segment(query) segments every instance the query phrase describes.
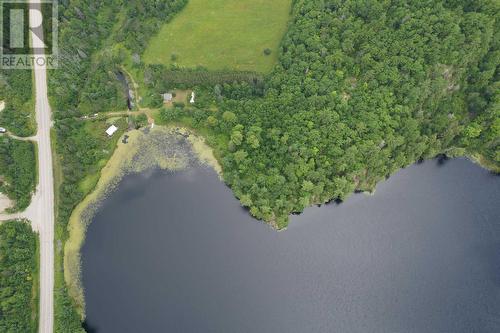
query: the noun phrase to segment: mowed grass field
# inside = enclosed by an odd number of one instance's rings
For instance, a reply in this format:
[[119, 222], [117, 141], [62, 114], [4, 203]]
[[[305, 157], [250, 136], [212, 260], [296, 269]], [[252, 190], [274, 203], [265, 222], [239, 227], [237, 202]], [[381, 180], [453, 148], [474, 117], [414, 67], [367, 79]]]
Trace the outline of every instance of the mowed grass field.
[[[291, 0], [189, 0], [187, 6], [170, 22], [163, 26], [158, 35], [152, 38], [150, 43], [144, 54], [144, 62], [151, 64], [162, 64], [169, 65], [175, 63], [181, 67], [193, 68], [200, 65], [212, 70], [227, 70], [253, 71], [263, 73], [269, 72], [273, 67], [278, 57], [278, 48], [281, 40], [287, 28], [291, 5]], [[263, 54], [266, 47], [272, 50], [271, 56]], [[173, 53], [176, 57], [175, 62], [172, 58]]]

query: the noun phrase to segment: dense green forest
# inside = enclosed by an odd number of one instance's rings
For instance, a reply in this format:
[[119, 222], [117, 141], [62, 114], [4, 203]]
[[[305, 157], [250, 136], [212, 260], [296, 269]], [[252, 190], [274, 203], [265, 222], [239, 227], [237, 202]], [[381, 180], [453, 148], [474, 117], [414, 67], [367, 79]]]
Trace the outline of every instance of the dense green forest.
[[[6, 195], [15, 202], [15, 206], [11, 207], [10, 211], [20, 211], [28, 207], [36, 185], [36, 169], [35, 148], [32, 142], [23, 142], [2, 136], [0, 140], [0, 191]], [[28, 137], [34, 135], [36, 131], [34, 115], [34, 105], [32, 89], [32, 73], [28, 70], [16, 70], [2, 69], [0, 73], [0, 101], [5, 102], [5, 109], [0, 112], [0, 127], [6, 128], [8, 132], [20, 137]]]
[[0, 139], [0, 192], [5, 193], [10, 199], [14, 201], [15, 205], [8, 210], [13, 211], [21, 211], [28, 207], [31, 201], [31, 198], [35, 190], [37, 175], [37, 167], [35, 148], [34, 142], [26, 141], [22, 141], [3, 136]]
[[[217, 140], [224, 172], [224, 178], [244, 205], [259, 219], [276, 222], [279, 227], [285, 227], [290, 212], [300, 212], [309, 205], [344, 198], [354, 191], [372, 190], [376, 183], [398, 170], [421, 159], [431, 158], [441, 153], [452, 155], [480, 155], [483, 162], [498, 170], [500, 159], [499, 75], [498, 71], [500, 52], [499, 3], [495, 1], [367, 1], [294, 1], [293, 21], [283, 41], [279, 63], [267, 79], [263, 96], [259, 97], [260, 90], [244, 83], [212, 87], [212, 94], [218, 105], [219, 112], [204, 114], [180, 109], [163, 111], [168, 120], [195, 119], [188, 122], [196, 127], [208, 127], [217, 137], [226, 136], [227, 140]], [[154, 82], [150, 87], [161, 86], [160, 82]]]
[[[0, 112], [0, 127], [6, 128], [9, 132], [15, 135], [25, 137], [34, 135], [36, 131], [34, 115], [34, 102], [32, 88], [32, 70], [14, 70], [0, 67], [0, 101], [5, 101], [5, 109]], [[4, 29], [4, 31], [8, 31], [6, 27], [10, 24], [8, 16], [4, 16], [1, 21]], [[7, 46], [10, 38], [10, 34], [4, 34], [2, 37], [6, 43], [1, 44]], [[16, 6], [12, 3], [3, 3], [5, 13], [8, 7]], [[1, 53], [8, 54], [12, 51], [6, 47]], [[30, 53], [27, 44], [24, 49], [26, 54]]]
[[[309, 205], [347, 197], [353, 191], [372, 190], [376, 184], [402, 167], [443, 153], [453, 156], [468, 155], [497, 171], [500, 165], [499, 69], [500, 59], [500, 4], [494, 0], [328, 0], [294, 1], [288, 31], [283, 39], [278, 62], [272, 73], [262, 79], [251, 73], [209, 72], [203, 69], [184, 69], [145, 65], [141, 59], [142, 52], [150, 37], [186, 4], [186, 0], [171, 1], [69, 0], [60, 3], [60, 21], [61, 69], [49, 73], [50, 98], [56, 121], [56, 139], [63, 180], [60, 187], [57, 217], [57, 238], [64, 241], [66, 236], [66, 224], [73, 208], [85, 195], [78, 184], [90, 173], [95, 173], [110, 155], [113, 143], [92, 131], [92, 127], [81, 121], [79, 117], [97, 112], [124, 110], [127, 104], [115, 73], [124, 66], [137, 75], [146, 92], [143, 106], [161, 107], [160, 93], [173, 88], [193, 88], [198, 92], [196, 105], [187, 107], [180, 105], [162, 110], [163, 121], [182, 123], [198, 129], [206, 135], [223, 167], [225, 181], [252, 215], [284, 228], [291, 212], [300, 212]], [[62, 281], [56, 278], [56, 332], [74, 332], [80, 330], [79, 316], [73, 308]]]
[[9, 333], [15, 333], [24, 332], [29, 333], [37, 331], [37, 316], [38, 304], [36, 298], [37, 292], [37, 238], [35, 233], [31, 229], [29, 223], [21, 221], [11, 221], [0, 224], [0, 332]]
[[0, 101], [5, 101], [5, 109], [0, 112], [0, 126], [5, 128], [15, 135], [25, 137], [33, 135], [36, 133], [34, 114], [34, 106], [32, 88], [32, 73], [28, 70], [13, 70], [5, 69], [0, 71]]

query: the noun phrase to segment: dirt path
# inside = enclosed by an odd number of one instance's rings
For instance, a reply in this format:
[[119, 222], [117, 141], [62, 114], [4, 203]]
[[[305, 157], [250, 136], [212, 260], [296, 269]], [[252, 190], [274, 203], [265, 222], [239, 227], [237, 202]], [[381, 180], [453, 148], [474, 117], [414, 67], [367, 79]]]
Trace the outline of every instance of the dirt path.
[[147, 116], [149, 125], [150, 123], [151, 125], [154, 121], [152, 114], [152, 110], [147, 108], [140, 108], [139, 111], [125, 111], [111, 112], [101, 113], [96, 117], [79, 118], [80, 120], [87, 121], [102, 119], [105, 119], [115, 117], [120, 117], [137, 116], [143, 114]]
[[17, 140], [24, 141], [35, 141], [35, 143], [38, 139], [37, 136], [27, 137], [19, 137], [8, 132], [4, 134], [0, 134], [0, 136], [4, 135]]
[[12, 207], [12, 202], [7, 196], [2, 193], [0, 193], [0, 214], [1, 214], [7, 209], [11, 207]]

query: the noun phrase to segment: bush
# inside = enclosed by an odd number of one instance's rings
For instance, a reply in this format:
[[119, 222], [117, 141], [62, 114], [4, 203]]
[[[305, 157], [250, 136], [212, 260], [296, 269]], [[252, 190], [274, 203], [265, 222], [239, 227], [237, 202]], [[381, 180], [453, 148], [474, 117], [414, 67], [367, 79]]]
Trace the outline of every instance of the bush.
[[203, 68], [195, 69], [166, 69], [165, 67], [157, 65], [149, 65], [146, 69], [145, 75], [149, 78], [148, 86], [153, 87], [160, 93], [171, 88], [181, 87], [186, 88], [191, 88], [195, 86], [209, 86], [222, 85], [226, 83], [243, 82], [250, 84], [248, 85], [258, 86], [262, 85], [263, 80], [263, 76], [257, 73], [253, 72], [225, 71], [209, 71]]

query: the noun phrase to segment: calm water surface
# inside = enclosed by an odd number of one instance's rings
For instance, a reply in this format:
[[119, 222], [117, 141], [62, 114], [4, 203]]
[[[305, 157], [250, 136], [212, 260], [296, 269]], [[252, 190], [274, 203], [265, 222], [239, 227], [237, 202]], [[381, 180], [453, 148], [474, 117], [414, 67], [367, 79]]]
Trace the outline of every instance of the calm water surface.
[[200, 167], [177, 173], [158, 171], [126, 177], [113, 194], [106, 200], [89, 228], [83, 251], [83, 280], [86, 298], [88, 331], [101, 333], [152, 332], [385, 332], [500, 332], [500, 178], [463, 159], [440, 163], [431, 161], [405, 169], [378, 186], [375, 196], [356, 195], [340, 205], [333, 204], [309, 209], [301, 216], [294, 216], [288, 230], [278, 233], [248, 216], [230, 192], [211, 171]]

